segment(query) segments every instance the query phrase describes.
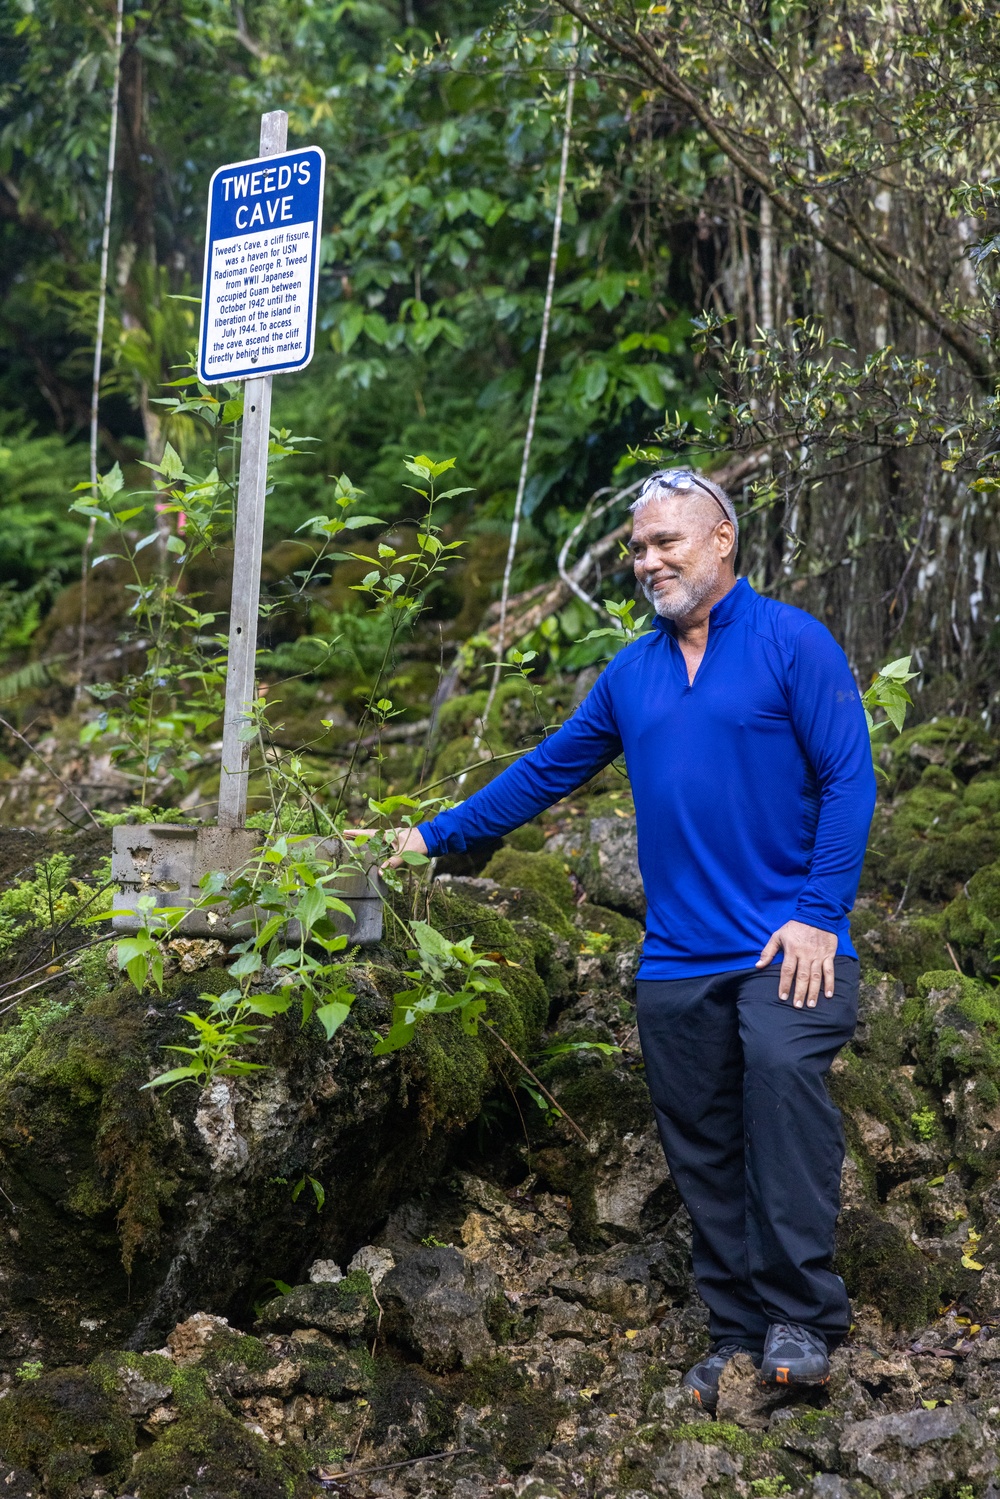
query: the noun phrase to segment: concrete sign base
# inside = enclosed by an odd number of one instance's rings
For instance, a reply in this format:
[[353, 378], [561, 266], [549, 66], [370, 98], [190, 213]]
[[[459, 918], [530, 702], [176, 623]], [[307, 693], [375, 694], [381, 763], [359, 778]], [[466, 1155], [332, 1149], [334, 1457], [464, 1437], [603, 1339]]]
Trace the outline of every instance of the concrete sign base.
[[[140, 930], [139, 899], [151, 895], [155, 907], [194, 906], [201, 894], [199, 883], [204, 874], [221, 869], [231, 876], [250, 863], [262, 835], [253, 829], [209, 827], [159, 823], [140, 826], [123, 825], [113, 828], [112, 879], [121, 889], [112, 929], [123, 934]], [[359, 849], [358, 872], [345, 875], [337, 884], [336, 892], [351, 908], [356, 919], [352, 922], [344, 913], [330, 912], [331, 921], [352, 943], [369, 944], [382, 940], [382, 886], [376, 870], [361, 868], [365, 857]], [[190, 911], [177, 926], [178, 934], [244, 939], [254, 931], [250, 911], [230, 913], [224, 904]], [[335, 861], [343, 859], [344, 846], [334, 839], [316, 839], [315, 848], [320, 855]], [[295, 940], [297, 923], [292, 922], [288, 934]]]

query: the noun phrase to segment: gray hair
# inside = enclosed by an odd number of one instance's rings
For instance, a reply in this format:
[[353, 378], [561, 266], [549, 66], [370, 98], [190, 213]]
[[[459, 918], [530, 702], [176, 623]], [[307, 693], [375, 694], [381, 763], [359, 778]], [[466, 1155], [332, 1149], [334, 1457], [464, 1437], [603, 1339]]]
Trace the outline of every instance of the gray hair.
[[739, 538], [739, 524], [733, 502], [724, 489], [712, 479], [695, 473], [688, 468], [658, 470], [647, 478], [637, 498], [628, 508], [634, 514], [645, 508], [649, 503], [667, 498], [674, 494], [704, 493], [715, 499], [720, 508], [733, 527], [737, 545]]

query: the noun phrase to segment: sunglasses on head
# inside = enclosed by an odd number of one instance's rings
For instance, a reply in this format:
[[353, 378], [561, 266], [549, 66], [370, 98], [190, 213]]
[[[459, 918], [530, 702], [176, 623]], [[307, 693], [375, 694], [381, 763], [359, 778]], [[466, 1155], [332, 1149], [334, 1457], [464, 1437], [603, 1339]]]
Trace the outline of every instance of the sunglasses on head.
[[644, 498], [651, 489], [667, 489], [681, 492], [696, 486], [713, 499], [722, 512], [725, 519], [731, 522], [731, 518], [716, 493], [691, 470], [665, 470], [652, 473], [644, 483], [640, 493], [640, 498]]

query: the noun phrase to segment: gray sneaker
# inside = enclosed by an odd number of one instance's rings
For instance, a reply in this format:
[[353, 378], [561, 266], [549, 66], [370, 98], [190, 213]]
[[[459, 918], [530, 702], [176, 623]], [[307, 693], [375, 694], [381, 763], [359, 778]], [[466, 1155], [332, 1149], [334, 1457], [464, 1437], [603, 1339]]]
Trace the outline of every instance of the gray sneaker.
[[823, 1385], [829, 1380], [830, 1366], [825, 1339], [796, 1323], [777, 1323], [770, 1326], [767, 1334], [761, 1370], [762, 1381], [767, 1384], [790, 1385]]
[[741, 1345], [733, 1343], [724, 1343], [715, 1349], [704, 1359], [687, 1371], [681, 1381], [683, 1387], [690, 1389], [696, 1403], [709, 1413], [714, 1414], [718, 1403], [718, 1387], [721, 1374], [727, 1363], [739, 1353], [748, 1353], [756, 1367], [760, 1367], [761, 1355]]

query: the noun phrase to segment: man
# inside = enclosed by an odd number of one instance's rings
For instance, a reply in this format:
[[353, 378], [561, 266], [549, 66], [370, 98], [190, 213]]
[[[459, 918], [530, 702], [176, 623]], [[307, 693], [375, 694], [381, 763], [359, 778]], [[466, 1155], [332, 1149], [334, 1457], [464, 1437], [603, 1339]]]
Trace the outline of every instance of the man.
[[845, 1288], [831, 1267], [844, 1145], [840, 1117], [825, 1091], [825, 1074], [855, 1027], [859, 969], [848, 926], [876, 795], [870, 745], [858, 691], [844, 654], [824, 626], [805, 612], [759, 595], [733, 571], [739, 528], [731, 501], [719, 486], [685, 469], [652, 474], [635, 503], [631, 552], [637, 581], [655, 611], [655, 628], [616, 654], [580, 707], [558, 731], [468, 800], [409, 833], [402, 846], [441, 855], [508, 832], [580, 785], [624, 751], [636, 808], [640, 867], [648, 899], [647, 928], [637, 986], [637, 1025], [665, 1157], [692, 1219], [695, 1281], [710, 1314], [711, 1351], [684, 1379], [703, 1407], [715, 1410], [720, 1371], [737, 1350], [749, 1351], [765, 1382], [814, 1385], [828, 1379], [829, 1353], [847, 1334], [850, 1318]]

